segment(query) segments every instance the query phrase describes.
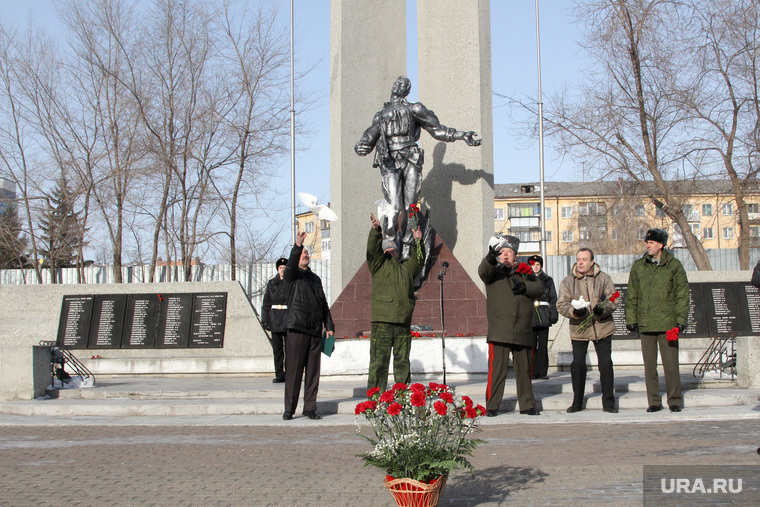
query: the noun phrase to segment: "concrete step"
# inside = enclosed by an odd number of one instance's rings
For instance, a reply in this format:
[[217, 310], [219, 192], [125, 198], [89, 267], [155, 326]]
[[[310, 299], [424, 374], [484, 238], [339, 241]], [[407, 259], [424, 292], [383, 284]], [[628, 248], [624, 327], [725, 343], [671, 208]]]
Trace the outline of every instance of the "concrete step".
[[[0, 402], [0, 413], [29, 416], [66, 417], [87, 416], [133, 417], [138, 416], [183, 416], [274, 415], [282, 413], [284, 384], [272, 384], [269, 377], [146, 377], [101, 379], [91, 388], [57, 390], [57, 398], [40, 399], [25, 401]], [[688, 375], [682, 375], [685, 409], [735, 406], [744, 405], [754, 407], [758, 404], [758, 391], [737, 388], [734, 381], [715, 379], [698, 380]], [[359, 376], [354, 378], [330, 377], [321, 379], [317, 410], [324, 414], [353, 414], [356, 404], [366, 399], [365, 377]], [[539, 410], [564, 412], [573, 401], [570, 375], [566, 372], [551, 373], [550, 379], [534, 381], [534, 391]], [[620, 372], [615, 381], [616, 396], [620, 410], [642, 410], [648, 406], [642, 372]], [[484, 404], [486, 376], [455, 376], [446, 379], [461, 393], [470, 396], [477, 403]], [[598, 372], [589, 372], [586, 387], [586, 409], [602, 410]], [[516, 411], [515, 381], [511, 376], [507, 381], [501, 412]], [[441, 382], [439, 378], [414, 378], [422, 382]], [[660, 391], [665, 392], [663, 380]]]

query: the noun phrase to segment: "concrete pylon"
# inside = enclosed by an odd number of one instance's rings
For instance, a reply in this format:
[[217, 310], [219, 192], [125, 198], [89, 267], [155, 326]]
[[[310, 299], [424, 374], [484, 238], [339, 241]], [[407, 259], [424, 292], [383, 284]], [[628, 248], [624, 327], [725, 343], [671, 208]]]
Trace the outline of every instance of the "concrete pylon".
[[493, 138], [490, 9], [490, 0], [417, 0], [419, 80], [418, 88], [420, 101], [435, 112], [442, 124], [464, 131], [475, 130], [483, 140], [481, 147], [469, 147], [463, 142], [447, 143], [439, 142], [423, 134], [419, 145], [426, 151], [422, 190], [422, 208], [430, 210], [431, 222], [442, 239], [467, 272], [483, 291], [483, 286], [477, 274], [477, 268], [486, 251], [487, 239], [494, 234], [493, 211]]
[[374, 202], [382, 197], [379, 170], [372, 167], [372, 156], [358, 157], [353, 148], [366, 128], [370, 126], [374, 115], [390, 97], [391, 86], [397, 77], [406, 74], [406, 0], [331, 0], [331, 20], [330, 147], [331, 180], [330, 185], [331, 207], [340, 218], [331, 224], [331, 293], [336, 299], [365, 260], [367, 235], [370, 227], [369, 214], [376, 210]]

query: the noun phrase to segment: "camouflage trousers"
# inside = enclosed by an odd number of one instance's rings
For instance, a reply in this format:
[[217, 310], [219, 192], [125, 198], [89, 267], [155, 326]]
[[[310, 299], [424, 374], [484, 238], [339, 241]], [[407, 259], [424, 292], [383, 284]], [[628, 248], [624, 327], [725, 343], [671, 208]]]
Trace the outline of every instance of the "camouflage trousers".
[[411, 379], [409, 358], [411, 345], [411, 334], [409, 325], [378, 322], [372, 322], [370, 340], [370, 360], [368, 372], [368, 389], [378, 387], [384, 390], [387, 386], [391, 353], [393, 353], [394, 383], [409, 383]]

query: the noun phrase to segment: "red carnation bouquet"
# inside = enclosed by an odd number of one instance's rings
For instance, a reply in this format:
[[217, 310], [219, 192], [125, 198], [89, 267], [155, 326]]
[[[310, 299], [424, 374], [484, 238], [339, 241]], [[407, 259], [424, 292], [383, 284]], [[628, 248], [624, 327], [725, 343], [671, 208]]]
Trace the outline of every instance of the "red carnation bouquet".
[[[592, 309], [592, 311], [585, 318], [583, 321], [576, 326], [576, 330], [578, 333], [582, 333], [591, 325], [593, 321], [596, 316]], [[607, 301], [614, 303], [620, 296], [619, 291], [616, 291], [607, 298], [602, 297], [604, 298], [594, 307], [603, 310], [605, 305]]]
[[520, 262], [518, 266], [517, 265], [516, 273], [525, 274], [532, 274], [533, 272], [531, 267], [527, 264], [523, 262]]
[[666, 332], [666, 337], [667, 341], [671, 342], [675, 342], [678, 340], [679, 336], [679, 329], [677, 326]]
[[[419, 205], [415, 204], [411, 204], [410, 207], [409, 218], [411, 218], [413, 223], [412, 226], [412, 230], [416, 229], [418, 225], [417, 215], [420, 211]], [[417, 253], [417, 257], [420, 262], [423, 261], [423, 257], [424, 257], [422, 252], [421, 241], [417, 241], [416, 249]]]
[[358, 455], [365, 463], [384, 470], [386, 474], [395, 478], [409, 478], [421, 481], [430, 481], [461, 467], [473, 471], [473, 467], [467, 458], [483, 440], [467, 438], [468, 433], [476, 427], [476, 419], [487, 412], [483, 406], [474, 404], [473, 400], [467, 396], [461, 395], [447, 385], [430, 382], [427, 386], [420, 383], [407, 384], [397, 383], [390, 390], [382, 391], [378, 388], [372, 388], [367, 393], [368, 400], [356, 405], [355, 414], [363, 416], [372, 427], [374, 438], [361, 435], [375, 447], [372, 451]]

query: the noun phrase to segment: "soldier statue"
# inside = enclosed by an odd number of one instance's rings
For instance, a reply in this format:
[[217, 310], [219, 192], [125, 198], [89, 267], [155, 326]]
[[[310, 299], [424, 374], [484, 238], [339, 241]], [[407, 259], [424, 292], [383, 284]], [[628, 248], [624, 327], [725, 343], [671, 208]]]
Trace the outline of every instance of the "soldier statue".
[[407, 227], [410, 206], [416, 206], [419, 200], [422, 180], [422, 168], [424, 161], [424, 151], [417, 145], [422, 127], [433, 137], [439, 141], [450, 142], [463, 139], [469, 146], [480, 146], [481, 140], [475, 139], [476, 133], [472, 131], [465, 132], [443, 126], [433, 112], [420, 103], [409, 103], [406, 98], [411, 88], [411, 82], [406, 76], [397, 77], [392, 87], [390, 101], [384, 104], [382, 110], [375, 114], [371, 125], [364, 133], [355, 147], [356, 154], [365, 156], [375, 149], [373, 167], [380, 167], [383, 193], [388, 205], [383, 207], [388, 211], [380, 217], [382, 227], [383, 239], [392, 242], [400, 247], [401, 258], [407, 259], [414, 241], [412, 227]]

